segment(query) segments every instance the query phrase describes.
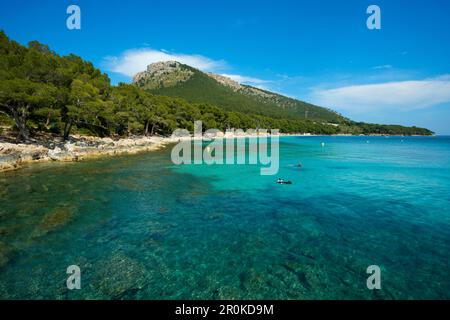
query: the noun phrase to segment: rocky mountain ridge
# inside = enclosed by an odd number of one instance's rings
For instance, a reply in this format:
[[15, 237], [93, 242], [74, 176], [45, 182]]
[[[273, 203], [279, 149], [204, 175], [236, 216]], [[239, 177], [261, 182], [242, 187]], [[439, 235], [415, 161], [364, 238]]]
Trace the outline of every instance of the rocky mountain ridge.
[[151, 63], [146, 70], [135, 75], [132, 82], [139, 87], [152, 93], [182, 98], [192, 102], [213, 104], [223, 108], [224, 110], [259, 114], [277, 118], [310, 119], [322, 122], [341, 123], [347, 119], [330, 109], [317, 106], [272, 92], [241, 83], [223, 75], [203, 72], [190, 66], [174, 61]]

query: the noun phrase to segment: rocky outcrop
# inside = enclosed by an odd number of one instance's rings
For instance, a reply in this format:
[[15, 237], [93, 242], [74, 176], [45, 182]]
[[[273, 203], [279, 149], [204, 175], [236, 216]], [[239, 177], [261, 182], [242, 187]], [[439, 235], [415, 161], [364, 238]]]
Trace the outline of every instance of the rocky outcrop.
[[177, 141], [171, 138], [151, 137], [137, 137], [124, 139], [114, 140], [110, 138], [82, 137], [73, 137], [71, 141], [66, 142], [58, 141], [53, 141], [39, 142], [27, 144], [0, 143], [0, 171], [7, 171], [16, 169], [27, 163], [47, 161], [80, 161], [84, 159], [108, 155], [129, 154], [154, 150], [161, 148], [168, 143]]
[[178, 62], [174, 61], [166, 61], [164, 62], [159, 62], [148, 65], [147, 70], [142, 72], [140, 72], [133, 77], [133, 83], [139, 84], [147, 89], [156, 89], [162, 87], [170, 87], [174, 86], [178, 83], [186, 81], [194, 74], [190, 67], [183, 65]]
[[243, 86], [239, 83], [236, 81], [235, 81], [228, 77], [221, 75], [213, 73], [207, 73], [208, 77], [209, 76], [220, 83], [226, 86], [231, 88], [236, 91], [239, 90], [243, 89]]
[[46, 147], [39, 145], [27, 144], [0, 143], [0, 171], [14, 170], [19, 167], [23, 163], [35, 161], [47, 156], [48, 150]]
[[206, 73], [188, 65], [173, 61], [151, 63], [145, 71], [138, 73], [133, 80], [133, 84], [154, 94], [184, 99], [192, 103], [207, 103], [218, 107], [226, 111], [232, 111], [241, 112], [245, 109], [245, 113], [262, 115], [272, 118], [278, 118], [302, 120], [307, 119], [320, 122], [342, 123], [346, 119], [334, 111], [282, 95], [260, 88], [249, 85], [252, 81], [245, 85], [245, 78], [224, 74]]
[[27, 144], [17, 144], [2, 142], [0, 140], [0, 172], [18, 169], [24, 164], [36, 162], [51, 161], [68, 161], [66, 162], [81, 161], [90, 158], [105, 156], [111, 156], [123, 154], [133, 154], [137, 153], [157, 150], [163, 148], [169, 144], [192, 139], [195, 140], [202, 139], [206, 140], [215, 139], [222, 139], [244, 137], [266, 136], [271, 134], [264, 132], [258, 132], [254, 130], [247, 130], [246, 132], [242, 131], [222, 132], [220, 131], [204, 133], [203, 137], [196, 137], [181, 135], [172, 135], [172, 137], [146, 137], [141, 136], [115, 140], [108, 138], [102, 138], [86, 136], [72, 136], [70, 141], [64, 142], [60, 140], [48, 140]]

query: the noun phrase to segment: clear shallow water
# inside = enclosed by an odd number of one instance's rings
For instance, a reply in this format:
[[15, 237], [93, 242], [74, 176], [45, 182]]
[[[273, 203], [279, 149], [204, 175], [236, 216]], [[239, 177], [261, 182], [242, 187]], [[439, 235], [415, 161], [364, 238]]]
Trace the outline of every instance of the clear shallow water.
[[[259, 176], [259, 166], [175, 166], [171, 163], [169, 150], [134, 156], [119, 157], [72, 164], [39, 164], [14, 172], [0, 174], [0, 298], [57, 299], [312, 299], [450, 299], [450, 138], [390, 137], [289, 137], [281, 139], [280, 152], [281, 160], [278, 176]], [[366, 267], [374, 263], [382, 268], [382, 290], [369, 291], [366, 287]], [[81, 267], [82, 290], [66, 290], [66, 267], [74, 264]], [[273, 182], [279, 177], [292, 180], [293, 185], [278, 185]], [[304, 166], [300, 169], [295, 166], [300, 160]]]

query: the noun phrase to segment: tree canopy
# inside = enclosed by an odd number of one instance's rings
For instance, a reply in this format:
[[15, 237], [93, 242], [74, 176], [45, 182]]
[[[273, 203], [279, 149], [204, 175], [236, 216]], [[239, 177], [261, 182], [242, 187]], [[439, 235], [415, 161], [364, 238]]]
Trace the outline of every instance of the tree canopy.
[[30, 42], [27, 47], [9, 39], [5, 33], [0, 30], [0, 122], [13, 123], [20, 140], [27, 140], [36, 132], [43, 131], [58, 134], [67, 139], [74, 132], [100, 136], [159, 135], [170, 135], [175, 129], [182, 128], [192, 131], [194, 121], [203, 120], [203, 130], [215, 128], [221, 130], [235, 128], [246, 129], [253, 128], [276, 129], [286, 133], [334, 134], [340, 133], [363, 134], [421, 134], [428, 135], [433, 133], [424, 128], [378, 125], [348, 121], [337, 126], [305, 119], [291, 118], [287, 116], [277, 117], [223, 109], [208, 103], [191, 103], [179, 98], [152, 94], [133, 85], [121, 83], [115, 87], [110, 84], [110, 79], [92, 64], [75, 55], [59, 56], [47, 46], [36, 41]]

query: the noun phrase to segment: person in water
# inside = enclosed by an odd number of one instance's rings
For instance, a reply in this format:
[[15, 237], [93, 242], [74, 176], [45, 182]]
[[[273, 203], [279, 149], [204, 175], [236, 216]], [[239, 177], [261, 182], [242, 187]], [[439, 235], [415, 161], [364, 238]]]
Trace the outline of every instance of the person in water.
[[277, 184], [292, 184], [292, 183], [291, 181], [287, 181], [283, 179], [279, 178], [278, 177]]

